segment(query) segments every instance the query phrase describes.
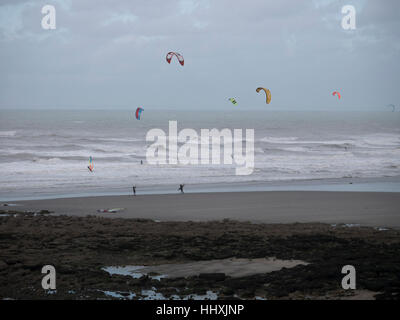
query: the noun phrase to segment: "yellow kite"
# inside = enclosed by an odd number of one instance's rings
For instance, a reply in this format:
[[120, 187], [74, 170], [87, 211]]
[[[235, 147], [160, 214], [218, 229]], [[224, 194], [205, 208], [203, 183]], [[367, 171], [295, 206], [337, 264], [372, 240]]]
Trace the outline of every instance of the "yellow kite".
[[258, 87], [256, 90], [257, 94], [258, 93], [262, 90], [266, 93], [266, 103], [269, 104], [271, 100], [271, 93], [269, 89], [261, 88], [263, 87]]

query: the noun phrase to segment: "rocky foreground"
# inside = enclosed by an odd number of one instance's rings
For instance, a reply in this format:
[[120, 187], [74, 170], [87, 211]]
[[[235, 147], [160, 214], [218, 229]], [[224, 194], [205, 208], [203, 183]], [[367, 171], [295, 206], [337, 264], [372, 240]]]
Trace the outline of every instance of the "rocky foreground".
[[[257, 224], [227, 220], [206, 222], [159, 222], [141, 219], [113, 219], [90, 216], [84, 217], [56, 216], [44, 211], [34, 213], [3, 210], [0, 214], [0, 299], [116, 299], [188, 298], [212, 292], [217, 299], [345, 299], [352, 298], [400, 299], [400, 234], [398, 230], [363, 227], [351, 225], [336, 225], [309, 223], [305, 224]], [[148, 275], [135, 279], [128, 275], [112, 275], [101, 269], [106, 266], [153, 265], [232, 258], [250, 258], [251, 259], [269, 257], [288, 260], [293, 259], [309, 263], [270, 272], [241, 277], [233, 277], [222, 274], [203, 274], [186, 277], [157, 279]], [[357, 272], [357, 290], [342, 290], [341, 285], [342, 277], [341, 270], [344, 265], [353, 265]], [[41, 284], [43, 275], [40, 271], [44, 265], [54, 265], [57, 273], [57, 290], [43, 290]]]

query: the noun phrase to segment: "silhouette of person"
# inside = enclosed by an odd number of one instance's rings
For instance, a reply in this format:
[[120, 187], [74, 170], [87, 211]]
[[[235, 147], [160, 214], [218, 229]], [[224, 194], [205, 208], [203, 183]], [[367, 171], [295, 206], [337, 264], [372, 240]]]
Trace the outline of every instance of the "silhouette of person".
[[185, 184], [180, 184], [179, 189], [178, 187], [178, 191], [181, 191], [181, 193], [184, 193], [183, 189], [184, 185]]
[[133, 195], [136, 196], [136, 186], [131, 187], [133, 188]]

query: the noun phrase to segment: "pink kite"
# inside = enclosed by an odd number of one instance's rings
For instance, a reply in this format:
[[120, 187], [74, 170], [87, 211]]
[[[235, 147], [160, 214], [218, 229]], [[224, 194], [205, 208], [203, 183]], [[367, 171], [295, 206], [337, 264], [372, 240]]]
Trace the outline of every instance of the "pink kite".
[[338, 97], [340, 101], [341, 98], [341, 95], [338, 91], [334, 91], [332, 94], [334, 97], [335, 93]]

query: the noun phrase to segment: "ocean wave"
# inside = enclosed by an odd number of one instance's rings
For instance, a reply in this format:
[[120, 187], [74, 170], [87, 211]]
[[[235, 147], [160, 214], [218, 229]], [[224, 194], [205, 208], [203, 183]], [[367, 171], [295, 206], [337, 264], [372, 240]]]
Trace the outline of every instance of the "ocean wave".
[[143, 142], [145, 141], [144, 137], [143, 139], [133, 138], [110, 138], [100, 137], [99, 140], [105, 141], [122, 142]]
[[[255, 128], [255, 168], [253, 174], [246, 176], [236, 176], [234, 168], [240, 165], [213, 165], [210, 160], [209, 164], [194, 166], [178, 164], [150, 165], [146, 160], [146, 149], [152, 142], [145, 142], [146, 132], [153, 127], [153, 123], [139, 127], [143, 122], [134, 126], [124, 122], [119, 123], [107, 113], [100, 122], [77, 116], [65, 122], [46, 118], [37, 123], [31, 119], [27, 122], [4, 122], [8, 124], [0, 132], [0, 158], [2, 173], [0, 177], [0, 193], [11, 189], [16, 193], [27, 188], [39, 193], [45, 190], [57, 190], [61, 188], [84, 190], [101, 186], [110, 189], [133, 183], [152, 185], [158, 185], [174, 183], [223, 182], [270, 181], [351, 177], [378, 177], [399, 175], [400, 161], [400, 139], [398, 123], [382, 122], [381, 127], [371, 126], [357, 116], [358, 123], [349, 125], [341, 121], [334, 125], [324, 117], [313, 120], [306, 124], [293, 125], [296, 118], [286, 118], [266, 122], [275, 127], [273, 131], [259, 116], [255, 117], [249, 124]], [[196, 119], [197, 133], [201, 142], [200, 128], [213, 128], [216, 124]], [[238, 117], [237, 122], [225, 121], [226, 127], [237, 128], [242, 126], [242, 117]], [[87, 168], [89, 156], [93, 156], [95, 171], [92, 175]], [[245, 129], [240, 140], [233, 137], [229, 141], [245, 142]], [[219, 143], [213, 145], [210, 139], [204, 139], [204, 143], [209, 143], [210, 148], [219, 147]], [[162, 125], [168, 124], [169, 113]], [[78, 122], [85, 120], [85, 125], [73, 124]], [[192, 120], [193, 116], [189, 113], [188, 120]], [[114, 121], [112, 126], [103, 125]], [[221, 159], [224, 151], [221, 147]]]
[[400, 135], [386, 134], [375, 134], [373, 135], [363, 136], [362, 140], [366, 145], [377, 146], [385, 146], [383, 147], [392, 146], [400, 146]]
[[32, 162], [37, 162], [42, 163], [40, 162], [52, 163], [56, 163], [62, 161], [62, 159], [60, 158], [55, 157], [51, 158], [40, 158], [36, 157], [32, 159]]
[[265, 137], [263, 138], [262, 138], [258, 141], [264, 142], [276, 144], [280, 143], [285, 144], [290, 144], [295, 143], [298, 141], [299, 137]]
[[287, 148], [285, 147], [279, 147], [279, 145], [286, 145], [301, 146], [305, 148], [316, 150], [321, 149], [344, 149], [344, 150], [360, 148], [369, 149], [375, 149], [400, 148], [400, 137], [396, 135], [385, 134], [377, 134], [379, 135], [364, 136], [352, 137], [351, 139], [337, 140], [304, 140], [294, 137], [286, 137], [282, 138], [274, 137], [265, 137], [259, 140], [260, 142], [278, 146], [275, 148], [271, 148], [277, 150]]
[[12, 137], [16, 136], [16, 131], [0, 131], [0, 137]]
[[350, 149], [356, 147], [356, 144], [348, 143], [349, 142], [344, 142], [342, 143], [326, 143], [318, 144], [317, 147], [325, 148], [340, 149], [346, 149], [344, 150]]
[[[54, 144], [55, 143], [51, 144], [43, 145], [45, 144], [37, 145], [30, 144], [26, 145], [13, 146], [14, 150], [36, 153], [34, 152], [49, 151], [57, 151], [55, 152], [64, 151], [69, 151], [86, 150], [87, 148], [86, 146], [82, 146], [78, 144], [58, 144], [60, 143]], [[9, 149], [8, 151], [10, 152], [14, 151]]]

